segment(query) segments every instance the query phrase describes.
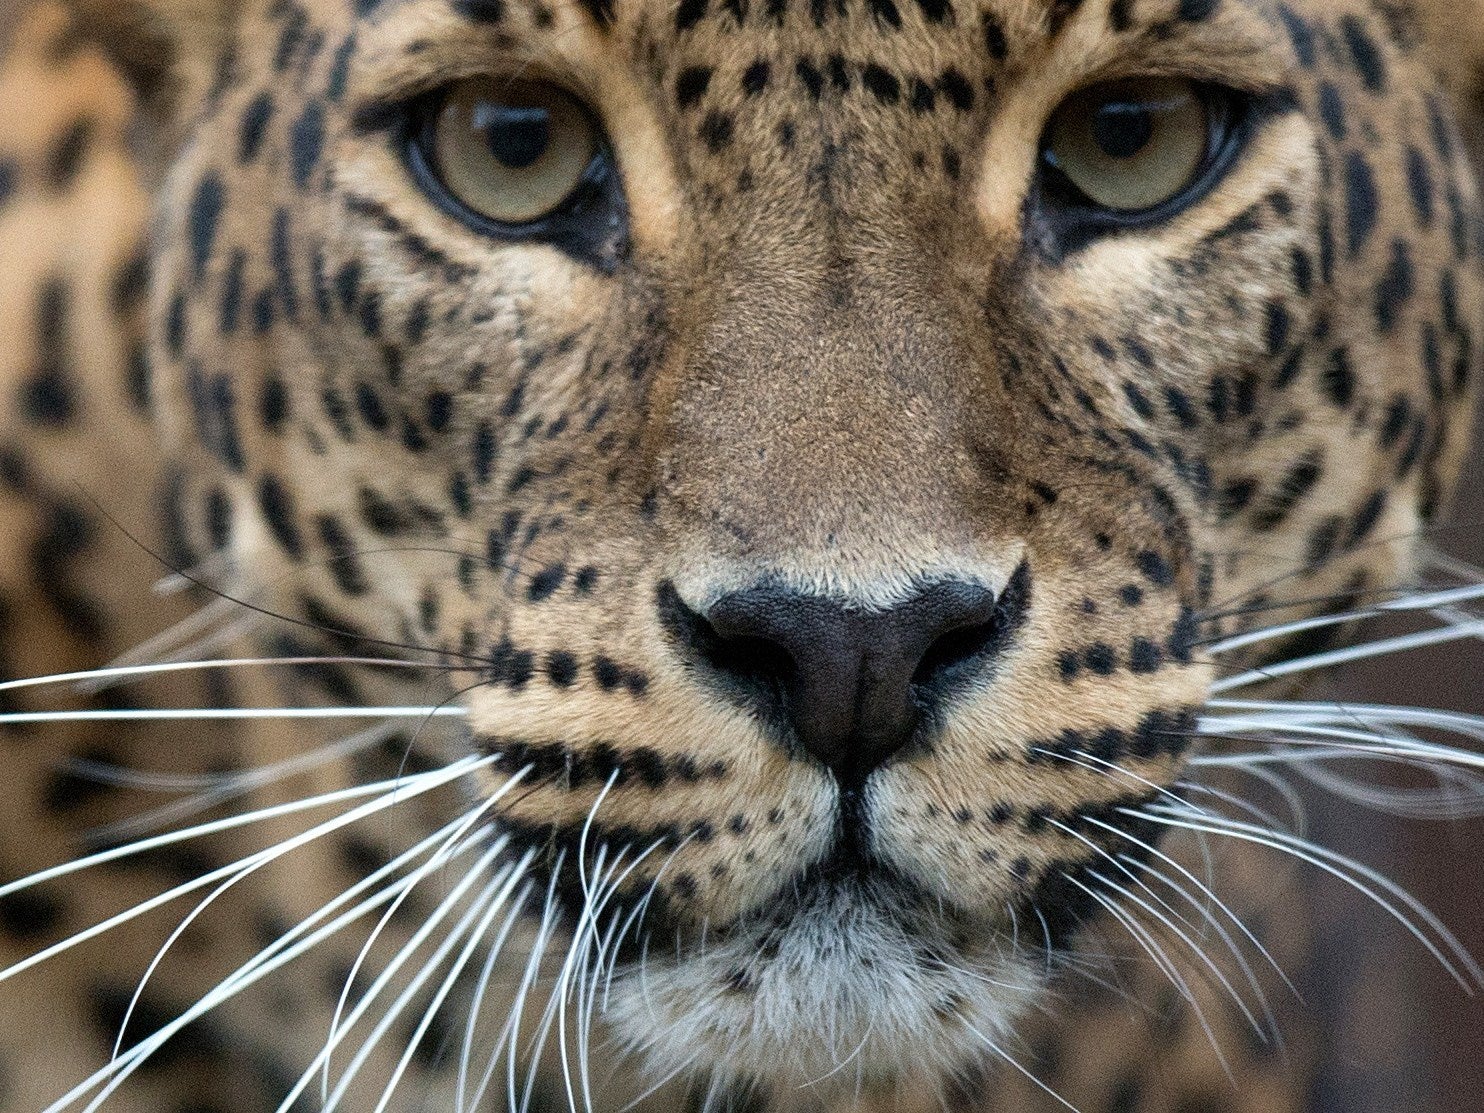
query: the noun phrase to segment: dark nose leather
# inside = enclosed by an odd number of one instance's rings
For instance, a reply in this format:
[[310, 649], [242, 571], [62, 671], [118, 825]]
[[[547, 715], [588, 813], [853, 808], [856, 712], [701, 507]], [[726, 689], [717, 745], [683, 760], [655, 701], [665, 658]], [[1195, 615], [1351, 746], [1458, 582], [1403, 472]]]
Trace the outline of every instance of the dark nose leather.
[[945, 581], [931, 585], [904, 603], [882, 612], [849, 607], [829, 598], [803, 594], [775, 586], [761, 586], [724, 596], [703, 615], [723, 652], [709, 655], [724, 668], [770, 681], [783, 693], [785, 711], [800, 745], [833, 772], [842, 785], [860, 784], [876, 768], [909, 743], [942, 675], [978, 655], [996, 639], [996, 597], [989, 589], [967, 582]]

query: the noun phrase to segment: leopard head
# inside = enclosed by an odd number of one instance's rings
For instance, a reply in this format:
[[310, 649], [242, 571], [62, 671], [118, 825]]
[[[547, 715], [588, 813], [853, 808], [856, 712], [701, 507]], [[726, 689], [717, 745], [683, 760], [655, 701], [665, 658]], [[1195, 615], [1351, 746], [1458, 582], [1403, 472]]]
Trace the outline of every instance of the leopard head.
[[254, 0], [232, 3], [93, 5], [144, 86], [159, 150], [149, 395], [168, 455], [162, 500], [182, 566], [214, 553], [276, 610], [360, 652], [438, 654], [483, 770], [490, 824], [529, 860], [574, 932], [604, 935], [618, 952], [608, 1020], [662, 1072], [698, 1062], [723, 1073], [813, 1081], [853, 1054], [884, 1076], [944, 1073], [998, 1037], [1041, 992], [1047, 964], [1109, 900], [1090, 877], [1102, 855], [1151, 853], [1158, 832], [1134, 813], [1179, 780], [1210, 685], [1230, 664], [1202, 651], [1254, 598], [1339, 600], [1400, 581], [1459, 464], [1481, 318], [1475, 190], [1422, 23], [1356, 0], [1112, 0]]

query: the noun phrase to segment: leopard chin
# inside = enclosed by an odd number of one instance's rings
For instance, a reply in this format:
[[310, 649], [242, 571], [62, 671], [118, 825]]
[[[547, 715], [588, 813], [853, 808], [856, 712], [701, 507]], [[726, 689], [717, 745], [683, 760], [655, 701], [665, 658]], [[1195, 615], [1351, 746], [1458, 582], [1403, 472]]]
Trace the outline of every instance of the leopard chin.
[[851, 873], [801, 882], [724, 930], [679, 949], [654, 946], [615, 975], [606, 1018], [617, 1039], [659, 1080], [706, 1066], [716, 1086], [807, 1089], [823, 1100], [880, 1084], [943, 1084], [970, 1063], [1000, 1053], [1012, 1026], [1043, 990], [1048, 970], [1044, 952], [1026, 946], [1011, 915], [993, 922], [948, 906], [887, 876]]

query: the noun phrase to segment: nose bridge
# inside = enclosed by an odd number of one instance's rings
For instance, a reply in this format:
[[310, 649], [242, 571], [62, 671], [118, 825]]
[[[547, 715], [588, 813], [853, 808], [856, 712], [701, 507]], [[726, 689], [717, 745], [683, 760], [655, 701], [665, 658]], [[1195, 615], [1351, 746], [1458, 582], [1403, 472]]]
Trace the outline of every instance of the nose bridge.
[[739, 258], [693, 303], [691, 344], [670, 372], [676, 376], [664, 439], [668, 465], [665, 473], [689, 507], [712, 510], [748, 533], [788, 521], [799, 543], [870, 527], [863, 493], [903, 508], [948, 510], [969, 481], [965, 427], [983, 389], [983, 377], [962, 333], [912, 263], [894, 269], [879, 256], [867, 259], [841, 246], [816, 243]]

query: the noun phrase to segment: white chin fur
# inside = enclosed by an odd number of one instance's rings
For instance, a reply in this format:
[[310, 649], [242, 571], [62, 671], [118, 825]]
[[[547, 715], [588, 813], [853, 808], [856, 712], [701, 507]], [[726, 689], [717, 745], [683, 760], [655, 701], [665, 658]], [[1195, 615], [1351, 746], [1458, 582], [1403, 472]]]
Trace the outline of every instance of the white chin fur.
[[641, 1057], [655, 1078], [696, 1073], [716, 1082], [854, 1089], [863, 1081], [940, 1083], [972, 1063], [994, 1055], [986, 1040], [1002, 1046], [1012, 1025], [1044, 983], [1044, 958], [1014, 953], [1009, 938], [985, 924], [972, 928], [934, 907], [906, 909], [888, 892], [825, 883], [786, 916], [759, 914], [678, 958], [656, 941], [641, 968], [625, 969], [615, 980], [606, 1018], [616, 1036]]

